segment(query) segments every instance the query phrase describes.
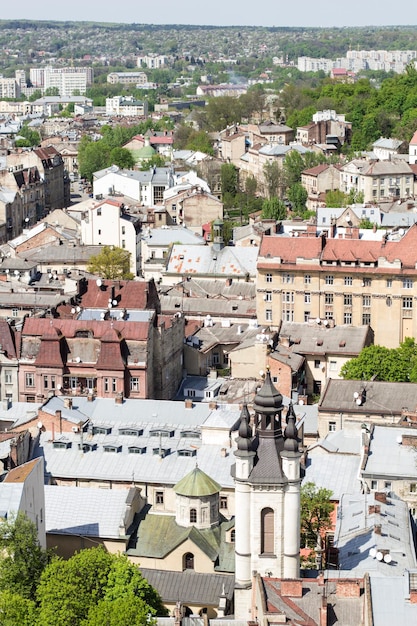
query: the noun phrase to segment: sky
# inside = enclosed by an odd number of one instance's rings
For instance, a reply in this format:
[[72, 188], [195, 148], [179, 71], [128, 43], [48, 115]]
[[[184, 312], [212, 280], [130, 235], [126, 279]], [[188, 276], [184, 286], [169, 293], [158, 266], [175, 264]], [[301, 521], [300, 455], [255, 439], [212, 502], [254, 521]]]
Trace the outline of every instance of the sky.
[[19, 19], [65, 21], [86, 21], [146, 24], [182, 24], [213, 25], [296, 26], [323, 27], [402, 25], [417, 24], [415, 0], [382, 0], [367, 2], [363, 0], [352, 0], [346, 3], [339, 3], [334, 0], [302, 0], [281, 2], [276, 0], [208, 0], [159, 0], [153, 1], [121, 0], [117, 2], [110, 0], [72, 0], [68, 2], [22, 0], [18, 3], [3, 1], [0, 13], [0, 20]]

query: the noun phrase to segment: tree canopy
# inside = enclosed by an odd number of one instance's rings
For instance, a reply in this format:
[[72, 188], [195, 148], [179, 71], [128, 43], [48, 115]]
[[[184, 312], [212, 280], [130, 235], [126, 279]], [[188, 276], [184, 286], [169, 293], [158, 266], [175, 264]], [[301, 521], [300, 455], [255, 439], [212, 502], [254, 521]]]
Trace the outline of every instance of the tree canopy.
[[318, 487], [312, 482], [306, 482], [301, 489], [301, 533], [302, 543], [305, 547], [316, 548], [319, 543], [319, 538], [322, 533], [331, 527], [331, 514], [334, 507], [331, 501], [332, 492], [326, 488]]
[[91, 257], [87, 268], [89, 272], [106, 279], [133, 279], [134, 277], [130, 270], [130, 252], [121, 248], [113, 246], [103, 246], [101, 251], [96, 255]]
[[389, 348], [378, 345], [372, 345], [364, 348], [356, 358], [351, 359], [344, 364], [341, 369], [341, 375], [344, 379], [355, 380], [376, 380], [392, 382], [417, 382], [417, 346], [414, 338], [406, 338], [398, 348]]

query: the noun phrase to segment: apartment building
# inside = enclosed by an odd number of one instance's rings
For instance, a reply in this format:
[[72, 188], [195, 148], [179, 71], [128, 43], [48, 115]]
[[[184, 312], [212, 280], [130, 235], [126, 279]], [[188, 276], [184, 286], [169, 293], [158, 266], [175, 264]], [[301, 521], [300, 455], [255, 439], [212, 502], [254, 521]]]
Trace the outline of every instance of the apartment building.
[[148, 110], [147, 101], [139, 101], [131, 96], [124, 97], [122, 96], [116, 96], [111, 98], [106, 98], [106, 115], [135, 116], [146, 117]]
[[126, 84], [143, 85], [148, 82], [147, 75], [143, 72], [111, 72], [107, 77], [107, 82], [111, 84]]
[[20, 97], [20, 85], [15, 78], [5, 78], [0, 74], [0, 98], [6, 98], [15, 99]]
[[364, 202], [379, 202], [383, 201], [404, 199], [413, 195], [414, 191], [414, 174], [409, 164], [401, 160], [399, 161], [372, 161], [367, 163], [358, 174], [358, 191], [363, 192], [364, 198]]
[[257, 266], [257, 309], [259, 322], [278, 328], [281, 322], [306, 322], [313, 320], [324, 325], [370, 325], [374, 331], [375, 343], [395, 348], [407, 337], [415, 337], [417, 333], [417, 226], [413, 225], [405, 233], [375, 241], [360, 239], [358, 229], [346, 228], [344, 237], [335, 238], [317, 237], [316, 226], [308, 226], [307, 234], [296, 237], [265, 236], [261, 244]]
[[57, 88], [60, 95], [65, 97], [72, 96], [76, 92], [82, 95], [86, 93], [86, 88], [93, 83], [93, 69], [90, 67], [62, 67], [58, 68], [48, 67], [43, 68], [30, 68], [30, 81], [34, 87], [44, 90], [51, 88]]

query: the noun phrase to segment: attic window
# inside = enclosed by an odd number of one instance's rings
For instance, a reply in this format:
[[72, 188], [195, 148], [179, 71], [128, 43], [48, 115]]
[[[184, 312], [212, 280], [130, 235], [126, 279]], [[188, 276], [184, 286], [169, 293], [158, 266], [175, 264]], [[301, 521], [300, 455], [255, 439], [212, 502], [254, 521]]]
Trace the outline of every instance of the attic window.
[[117, 453], [121, 451], [122, 447], [123, 446], [113, 445], [104, 445], [103, 448], [104, 452], [115, 452]]
[[181, 449], [177, 451], [177, 455], [180, 457], [191, 457], [196, 456], [197, 451], [194, 449]]
[[93, 451], [97, 448], [97, 445], [95, 444], [84, 443], [82, 444], [78, 444], [78, 448], [84, 452], [88, 452]]
[[201, 438], [201, 434], [200, 431], [189, 430], [185, 430], [180, 432], [180, 436], [186, 438]]
[[166, 437], [174, 437], [175, 433], [175, 430], [161, 429], [155, 429], [150, 431], [150, 436], [155, 437], [161, 436]]
[[122, 428], [118, 430], [119, 435], [134, 436], [139, 436], [143, 435], [143, 429], [136, 429]]
[[167, 448], [153, 448], [153, 455], [158, 455], [162, 458], [169, 455], [171, 451], [171, 449]]
[[346, 346], [346, 342], [345, 340], [341, 340], [339, 343], [339, 347], [344, 347]]
[[104, 434], [104, 435], [112, 433], [111, 432], [111, 427], [104, 427], [94, 426], [93, 429], [93, 435]]
[[147, 449], [146, 447], [133, 446], [129, 446], [128, 449], [128, 453], [131, 454], [145, 454]]
[[93, 338], [93, 334], [91, 331], [87, 330], [77, 330], [75, 334], [75, 337], [78, 338]]
[[56, 449], [66, 449], [71, 448], [71, 442], [69, 441], [54, 441], [53, 444], [53, 448]]

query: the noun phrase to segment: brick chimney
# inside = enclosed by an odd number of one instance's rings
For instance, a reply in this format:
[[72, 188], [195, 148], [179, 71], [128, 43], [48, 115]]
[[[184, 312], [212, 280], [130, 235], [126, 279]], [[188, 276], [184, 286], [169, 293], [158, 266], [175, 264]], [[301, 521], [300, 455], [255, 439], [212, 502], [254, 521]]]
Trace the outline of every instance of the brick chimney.
[[121, 405], [122, 403], [123, 405], [123, 394], [119, 393], [115, 396], [115, 404]]
[[193, 407], [193, 403], [192, 399], [188, 398], [186, 398], [185, 401], [185, 408], [188, 409], [192, 409]]
[[383, 503], [387, 503], [387, 494], [384, 492], [375, 492], [374, 497], [376, 501]]
[[294, 579], [290, 580], [286, 580], [282, 579], [281, 582], [281, 596], [286, 597], [294, 597], [301, 598], [303, 589], [302, 580]]
[[72, 398], [68, 397], [65, 397], [64, 400], [64, 407], [70, 409], [72, 409], [73, 404], [72, 403]]

